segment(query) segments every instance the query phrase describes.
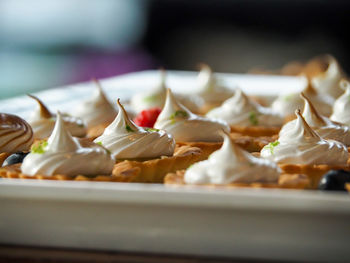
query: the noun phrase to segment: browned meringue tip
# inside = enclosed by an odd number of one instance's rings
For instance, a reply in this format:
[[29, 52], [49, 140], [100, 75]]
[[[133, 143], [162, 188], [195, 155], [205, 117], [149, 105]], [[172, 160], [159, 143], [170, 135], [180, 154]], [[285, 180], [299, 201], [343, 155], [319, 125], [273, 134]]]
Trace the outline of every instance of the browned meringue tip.
[[29, 94], [26, 95], [33, 99], [37, 102], [40, 108], [40, 115], [44, 118], [51, 118], [53, 115], [52, 114], [43, 102], [37, 97], [33, 95]]
[[[304, 93], [305, 92], [301, 92], [300, 95], [300, 96], [304, 101], [305, 104], [308, 103], [310, 107], [310, 109], [313, 115], [314, 114], [318, 119], [322, 120], [322, 119], [318, 112], [314, 106], [311, 101]], [[304, 107], [304, 112], [306, 108], [307, 107]]]
[[299, 108], [295, 110], [295, 115], [298, 116], [302, 117], [303, 119], [301, 111]]
[[198, 63], [197, 68], [198, 66], [199, 70], [202, 70], [207, 69], [211, 71], [212, 71], [211, 67], [207, 64], [203, 62], [199, 62], [201, 63]]
[[308, 124], [305, 120], [304, 117], [303, 117], [300, 109], [298, 109], [295, 111], [295, 115], [296, 113], [297, 117], [301, 117], [300, 118], [303, 123], [304, 129], [304, 135], [306, 131], [308, 133], [313, 137], [319, 138], [321, 137], [317, 134], [316, 133]]
[[125, 117], [125, 118], [129, 119], [129, 117], [124, 107], [121, 103], [120, 100], [120, 98], [117, 98], [117, 104], [119, 108], [122, 112]]

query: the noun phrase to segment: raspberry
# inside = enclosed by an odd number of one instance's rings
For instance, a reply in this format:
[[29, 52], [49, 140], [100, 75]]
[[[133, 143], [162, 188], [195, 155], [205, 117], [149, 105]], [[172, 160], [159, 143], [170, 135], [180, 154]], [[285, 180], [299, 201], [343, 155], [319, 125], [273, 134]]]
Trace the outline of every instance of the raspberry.
[[161, 108], [157, 107], [156, 107], [141, 111], [134, 119], [133, 121], [139, 126], [144, 127], [153, 128], [155, 121], [156, 123], [157, 118], [161, 111]]

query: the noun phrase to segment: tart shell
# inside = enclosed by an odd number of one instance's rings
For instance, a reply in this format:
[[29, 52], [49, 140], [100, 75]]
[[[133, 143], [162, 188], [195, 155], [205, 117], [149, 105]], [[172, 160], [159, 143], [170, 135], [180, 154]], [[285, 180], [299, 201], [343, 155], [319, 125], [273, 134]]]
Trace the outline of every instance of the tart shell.
[[194, 163], [200, 161], [203, 155], [201, 149], [196, 147], [186, 146], [182, 146], [175, 149], [174, 155], [170, 157], [166, 157], [166, 156], [156, 159], [144, 161], [135, 161], [127, 160], [117, 163], [114, 168], [112, 174], [118, 181], [123, 182], [153, 183], [163, 183], [164, 178], [167, 173], [175, 172], [178, 170], [185, 169]]
[[[264, 183], [260, 182], [248, 183], [233, 183], [225, 185], [206, 184], [198, 185], [192, 185], [190, 186], [213, 188], [227, 188], [231, 189], [236, 188], [273, 188], [296, 189], [303, 189], [307, 188], [310, 182], [307, 176], [300, 174], [281, 174], [277, 183]], [[184, 186], [189, 185], [185, 183], [184, 178], [185, 170], [182, 170], [175, 173], [170, 173], [165, 176], [164, 183], [169, 186]]]
[[342, 169], [348, 171], [350, 171], [350, 166], [348, 165], [344, 166], [340, 166], [322, 165], [324, 164], [318, 165], [311, 165], [291, 164], [281, 164], [277, 165], [282, 169], [282, 171], [288, 174], [297, 174], [295, 173], [303, 174], [307, 175], [310, 181], [310, 185], [306, 188], [313, 189], [317, 189], [320, 181], [323, 175], [329, 171], [332, 170], [338, 170]]
[[48, 176], [40, 175], [30, 176], [22, 173], [20, 167], [20, 163], [12, 165], [11, 165], [0, 168], [0, 177], [4, 178], [17, 179], [29, 179], [48, 180], [79, 181], [95, 181], [114, 182], [118, 182], [117, 178], [107, 175], [98, 175], [94, 177], [89, 177], [82, 175], [72, 176], [62, 175], [58, 175]]
[[256, 126], [245, 126], [231, 125], [231, 132], [234, 133], [241, 133], [239, 134], [255, 137], [268, 136], [272, 136], [278, 134], [280, 130], [280, 127], [276, 127]]

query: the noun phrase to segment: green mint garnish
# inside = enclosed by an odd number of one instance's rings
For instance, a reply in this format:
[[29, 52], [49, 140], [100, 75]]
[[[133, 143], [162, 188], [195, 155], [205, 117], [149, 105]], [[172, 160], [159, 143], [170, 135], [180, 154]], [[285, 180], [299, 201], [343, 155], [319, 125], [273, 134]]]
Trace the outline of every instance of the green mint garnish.
[[249, 121], [250, 121], [252, 125], [258, 125], [258, 122], [257, 113], [253, 111], [249, 113]]
[[99, 141], [95, 143], [102, 146], [102, 142], [100, 141]]
[[175, 123], [175, 118], [180, 117], [187, 117], [188, 115], [188, 113], [186, 111], [178, 110], [176, 112], [171, 115], [170, 116], [170, 121], [171, 119], [172, 123]]
[[32, 153], [41, 154], [45, 153], [45, 148], [46, 148], [48, 144], [47, 141], [39, 141], [37, 142], [31, 146], [31, 151]]
[[125, 127], [125, 128], [127, 132], [133, 132], [134, 131], [127, 123]]
[[151, 132], [158, 132], [159, 130], [160, 129], [150, 128], [145, 127], [144, 130]]
[[289, 101], [293, 98], [293, 94], [290, 94], [285, 96], [284, 95], [283, 100], [288, 101]]
[[145, 97], [143, 99], [144, 102], [149, 103], [157, 100], [158, 99], [158, 95], [153, 95]]
[[275, 147], [281, 143], [278, 141], [276, 141], [274, 142], [269, 143], [266, 147], [265, 145], [265, 148], [269, 149], [271, 154], [273, 155], [274, 153], [274, 147]]

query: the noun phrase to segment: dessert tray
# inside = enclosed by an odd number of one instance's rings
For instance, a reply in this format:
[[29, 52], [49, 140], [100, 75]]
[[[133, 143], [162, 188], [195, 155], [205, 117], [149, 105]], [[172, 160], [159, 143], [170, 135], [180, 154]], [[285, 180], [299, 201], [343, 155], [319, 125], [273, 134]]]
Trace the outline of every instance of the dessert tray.
[[[348, 257], [348, 245], [350, 238], [350, 202], [347, 194], [300, 190], [258, 189], [202, 189], [194, 187], [174, 187], [152, 184], [142, 184], [38, 180], [0, 179], [0, 243], [5, 244], [102, 250], [140, 252], [257, 259], [327, 262], [334, 261], [344, 262]], [[228, 74], [219, 74], [228, 86], [238, 86], [248, 94], [271, 98], [282, 92], [289, 93], [303, 87], [304, 79], [295, 77], [260, 76]], [[150, 87], [156, 82], [158, 71], [145, 71], [107, 79], [101, 81], [108, 98], [120, 98], [126, 102], [134, 93]], [[93, 89], [92, 83], [83, 83], [36, 93], [54, 110], [69, 111], [78, 102], [88, 97]], [[12, 113], [26, 118], [36, 104], [28, 98], [24, 96], [0, 101], [0, 112]], [[168, 71], [168, 84], [171, 89], [184, 92], [192, 87], [196, 74], [191, 72]]]

